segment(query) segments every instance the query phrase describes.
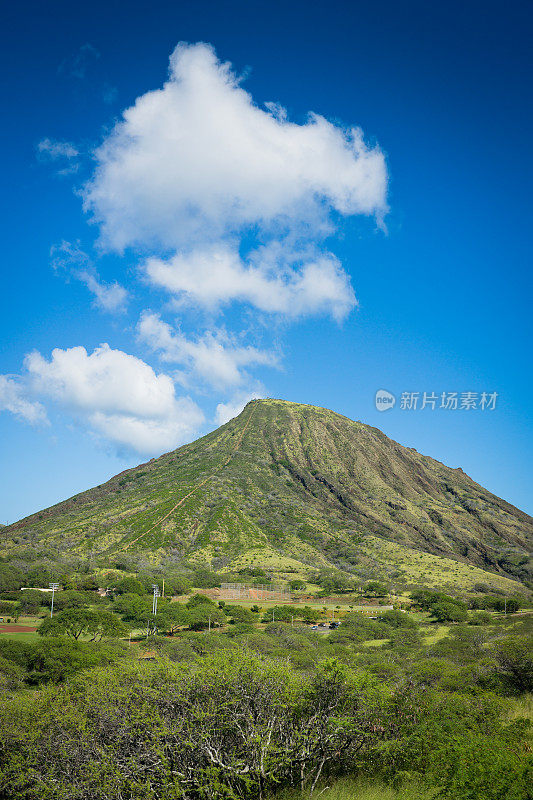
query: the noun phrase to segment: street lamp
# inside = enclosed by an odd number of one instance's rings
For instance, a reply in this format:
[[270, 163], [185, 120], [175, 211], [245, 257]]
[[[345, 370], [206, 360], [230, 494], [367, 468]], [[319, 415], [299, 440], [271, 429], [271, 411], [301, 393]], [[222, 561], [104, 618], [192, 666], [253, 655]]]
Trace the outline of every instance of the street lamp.
[[52, 617], [53, 616], [54, 598], [55, 591], [59, 589], [59, 584], [57, 583], [49, 583], [49, 588], [52, 589], [52, 595], [51, 610], [50, 617]]

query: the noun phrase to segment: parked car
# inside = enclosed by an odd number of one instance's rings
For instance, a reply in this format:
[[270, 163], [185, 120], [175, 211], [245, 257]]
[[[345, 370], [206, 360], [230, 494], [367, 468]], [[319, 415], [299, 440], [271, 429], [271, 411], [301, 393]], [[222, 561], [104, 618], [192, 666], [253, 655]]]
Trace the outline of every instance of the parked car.
[[329, 625], [330, 630], [331, 629], [335, 629], [339, 627], [340, 623], [336, 621], [332, 621]]

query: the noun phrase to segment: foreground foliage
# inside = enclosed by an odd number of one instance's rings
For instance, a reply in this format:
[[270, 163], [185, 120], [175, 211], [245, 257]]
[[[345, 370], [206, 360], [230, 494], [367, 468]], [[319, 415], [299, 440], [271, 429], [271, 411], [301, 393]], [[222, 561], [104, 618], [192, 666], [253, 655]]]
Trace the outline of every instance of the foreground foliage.
[[216, 650], [188, 665], [163, 659], [152, 665], [124, 661], [120, 667], [99, 668], [74, 677], [66, 684], [20, 694], [0, 707], [0, 796], [8, 800], [122, 800], [126, 798], [149, 800], [200, 800], [262, 798], [286, 786], [306, 797], [316, 795], [322, 783], [344, 775], [367, 776], [397, 785], [414, 780], [450, 800], [527, 800], [533, 765], [524, 747], [525, 725], [523, 720], [504, 721], [505, 700], [488, 693], [475, 697], [418, 688], [408, 681], [387, 687], [367, 671], [348, 668], [335, 659], [325, 660], [313, 674], [293, 670], [286, 661], [262, 657], [241, 646], [231, 650]]

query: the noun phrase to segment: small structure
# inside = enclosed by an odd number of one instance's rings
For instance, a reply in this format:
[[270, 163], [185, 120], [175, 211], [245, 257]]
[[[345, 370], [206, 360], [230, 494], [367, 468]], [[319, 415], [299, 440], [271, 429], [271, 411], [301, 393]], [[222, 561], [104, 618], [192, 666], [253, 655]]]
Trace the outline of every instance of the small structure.
[[48, 593], [52, 593], [54, 591], [59, 591], [62, 589], [58, 588], [57, 589], [38, 587], [21, 587], [20, 591], [27, 591], [25, 590], [44, 592]]
[[157, 659], [158, 655], [156, 651], [152, 650], [153, 651], [146, 651], [140, 654], [139, 656], [139, 660], [146, 660], [153, 661]]
[[240, 583], [222, 583], [220, 590], [220, 598], [226, 600], [250, 600], [255, 602], [260, 601], [290, 602], [291, 598], [290, 589], [286, 586], [275, 584], [265, 584], [255, 585]]

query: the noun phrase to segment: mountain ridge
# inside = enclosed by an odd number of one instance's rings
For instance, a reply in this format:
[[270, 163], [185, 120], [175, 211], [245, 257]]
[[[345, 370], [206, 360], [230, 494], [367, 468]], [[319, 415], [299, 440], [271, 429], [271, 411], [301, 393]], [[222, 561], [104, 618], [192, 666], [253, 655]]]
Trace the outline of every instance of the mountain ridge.
[[148, 560], [203, 564], [219, 571], [255, 564], [270, 567], [278, 574], [297, 572], [304, 574], [317, 567], [354, 572], [380, 572], [421, 579], [425, 570], [430, 577], [435, 571], [454, 572], [456, 563], [492, 579], [530, 581], [530, 555], [533, 538], [533, 520], [528, 515], [484, 489], [459, 468], [452, 468], [395, 442], [378, 429], [321, 407], [271, 399], [251, 401], [237, 417], [192, 443], [124, 471], [102, 484], [1, 529], [5, 548], [45, 544], [110, 560], [119, 553], [142, 553]]

